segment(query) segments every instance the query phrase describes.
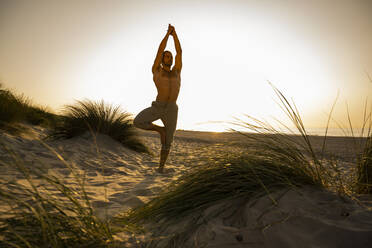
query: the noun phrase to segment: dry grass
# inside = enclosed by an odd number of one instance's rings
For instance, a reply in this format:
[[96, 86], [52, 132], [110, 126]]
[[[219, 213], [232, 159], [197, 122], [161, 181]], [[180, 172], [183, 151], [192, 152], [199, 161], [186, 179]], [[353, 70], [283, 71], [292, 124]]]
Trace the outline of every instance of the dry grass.
[[138, 139], [138, 136], [132, 122], [131, 114], [121, 110], [119, 106], [115, 107], [102, 101], [98, 102], [87, 100], [83, 101], [78, 101], [73, 105], [67, 105], [63, 113], [63, 120], [55, 126], [50, 136], [54, 138], [71, 138], [82, 134], [86, 132], [99, 133], [106, 134], [123, 145], [136, 151], [143, 152], [149, 152], [147, 147]]

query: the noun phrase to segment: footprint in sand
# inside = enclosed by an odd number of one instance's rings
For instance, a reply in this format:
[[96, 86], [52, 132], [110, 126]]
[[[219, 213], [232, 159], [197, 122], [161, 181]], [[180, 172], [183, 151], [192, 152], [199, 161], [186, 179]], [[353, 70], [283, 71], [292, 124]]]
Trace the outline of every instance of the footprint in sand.
[[117, 174], [118, 170], [117, 170], [113, 168], [102, 168], [101, 170], [100, 168], [98, 172], [102, 175], [105, 176], [111, 176], [115, 174]]
[[125, 201], [128, 196], [128, 193], [124, 192], [118, 192], [120, 193], [111, 194], [113, 195], [109, 196], [109, 200], [115, 202], [121, 202]]
[[121, 186], [129, 186], [133, 184], [135, 182], [119, 182], [118, 184]]
[[139, 206], [144, 204], [144, 202], [136, 196], [133, 196], [128, 198], [123, 202], [123, 206], [124, 205], [131, 207], [131, 208]]
[[60, 169], [56, 171], [58, 172], [58, 173], [63, 175], [66, 176], [70, 175], [71, 173], [72, 172], [68, 169]]
[[92, 206], [96, 208], [100, 208], [109, 206], [113, 204], [113, 202], [108, 201], [104, 201], [99, 200], [95, 201], [92, 201]]
[[152, 168], [148, 170], [146, 170], [145, 176], [155, 176], [153, 175], [157, 176], [159, 175], [168, 176], [173, 175], [176, 170], [173, 168], [164, 168], [162, 173], [159, 172], [158, 167], [154, 167], [156, 168]]
[[115, 173], [121, 175], [125, 176], [129, 175], [129, 174], [123, 171], [118, 171]]
[[160, 164], [158, 162], [152, 161], [145, 161], [144, 164], [149, 166], [152, 167], [156, 167]]
[[122, 169], [126, 170], [124, 169], [135, 170], [138, 169], [136, 168], [138, 167], [127, 163], [126, 164], [122, 165], [124, 164], [120, 165], [125, 168]]
[[151, 188], [152, 194], [156, 194], [162, 191], [163, 189], [163, 187], [155, 186]]
[[133, 193], [138, 196], [149, 196], [153, 194], [151, 190], [149, 189], [136, 189], [138, 190], [134, 190]]
[[100, 181], [102, 182], [99, 182], [91, 183], [92, 186], [104, 186], [112, 182], [106, 182], [108, 181], [104, 182]]
[[96, 177], [98, 175], [97, 172], [88, 172], [86, 175], [90, 177]]
[[156, 172], [161, 175], [168, 176], [170, 176], [176, 172], [175, 168], [164, 168], [162, 173], [159, 172], [157, 168], [156, 171]]

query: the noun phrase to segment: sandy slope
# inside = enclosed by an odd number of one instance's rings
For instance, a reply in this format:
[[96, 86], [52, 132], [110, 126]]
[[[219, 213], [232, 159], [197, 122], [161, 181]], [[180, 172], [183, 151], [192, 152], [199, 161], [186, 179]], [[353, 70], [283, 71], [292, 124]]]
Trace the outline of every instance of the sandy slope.
[[174, 223], [165, 220], [156, 226], [152, 225], [150, 229], [154, 231], [151, 237], [145, 237], [150, 241], [150, 247], [165, 247], [169, 244], [176, 244], [169, 247], [216, 247], [220, 248], [231, 247], [240, 247], [261, 248], [265, 247], [276, 248], [303, 248], [307, 247], [336, 248], [360, 247], [365, 248], [371, 247], [372, 241], [372, 212], [347, 199], [342, 199], [336, 195], [312, 188], [305, 188], [300, 191], [288, 190], [281, 191], [272, 195], [276, 203], [267, 197], [263, 197], [249, 201], [242, 199], [218, 204], [202, 212], [191, 215], [181, 221]]
[[[177, 247], [308, 247], [351, 247], [353, 243], [357, 247], [372, 247], [372, 211], [349, 200], [343, 200], [334, 194], [306, 187], [301, 192], [289, 191], [275, 193], [278, 204], [274, 204], [267, 196], [250, 202], [240, 201], [222, 203], [179, 223], [171, 223], [165, 222], [160, 226], [151, 225], [145, 238], [153, 240], [152, 245], [165, 248], [168, 241], [178, 242]], [[49, 141], [45, 142], [69, 163], [76, 166], [86, 177], [86, 189], [94, 207], [101, 218], [108, 218], [118, 213], [143, 204], [155, 196], [169, 183], [175, 180], [191, 168], [207, 162], [221, 155], [221, 151], [242, 152], [242, 147], [232, 144], [226, 147], [225, 142], [240, 143], [240, 138], [233, 134], [218, 134], [214, 133], [178, 131], [166, 170], [166, 174], [159, 174], [156, 170], [158, 162], [157, 152], [160, 147], [157, 135], [141, 132], [141, 137], [154, 153], [154, 156], [133, 152], [105, 135], [98, 135], [94, 138], [89, 134], [68, 140]], [[37, 163], [48, 169], [48, 173], [60, 175], [68, 186], [74, 186], [75, 182], [73, 175], [59, 159], [39, 139], [45, 136], [45, 129], [32, 127], [27, 135], [15, 136], [0, 132], [0, 142], [11, 148], [26, 165], [31, 167]], [[339, 146], [339, 157], [344, 159], [345, 171], [351, 162], [350, 140], [342, 138], [329, 139], [331, 149], [337, 150]], [[15, 178], [21, 183], [23, 179], [13, 170], [0, 165], [0, 178], [2, 182]], [[0, 162], [8, 164], [13, 160], [10, 153], [0, 148]], [[193, 227], [191, 232], [183, 233], [184, 226]], [[126, 239], [129, 235], [119, 233], [118, 238]], [[371, 199], [367, 197], [364, 202], [368, 204]], [[224, 210], [217, 214], [217, 210]], [[315, 141], [322, 143], [314, 137]]]

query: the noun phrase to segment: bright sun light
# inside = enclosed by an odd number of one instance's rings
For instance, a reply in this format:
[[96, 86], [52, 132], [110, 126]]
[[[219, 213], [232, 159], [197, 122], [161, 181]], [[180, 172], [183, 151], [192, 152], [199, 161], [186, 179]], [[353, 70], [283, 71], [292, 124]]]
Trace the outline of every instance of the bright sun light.
[[[289, 30], [277, 30], [273, 23], [263, 22], [242, 23], [231, 27], [230, 23], [214, 20], [203, 24], [209, 27], [206, 35], [204, 30], [190, 26], [181, 26], [177, 29], [183, 49], [183, 69], [179, 102], [180, 108], [179, 128], [192, 129], [215, 129], [219, 124], [207, 124], [208, 121], [223, 121], [245, 113], [256, 116], [265, 117], [281, 115], [281, 110], [276, 105], [272, 90], [267, 82], [270, 81], [288, 96], [293, 98], [300, 110], [311, 114], [316, 109], [323, 108], [327, 110], [328, 98], [331, 78], [326, 73], [325, 60], [311, 44], [307, 44]], [[151, 35], [137, 34], [138, 43], [128, 42], [125, 36], [120, 34], [116, 35], [87, 59], [82, 75], [83, 89], [86, 95], [94, 99], [108, 99], [112, 102], [120, 103], [131, 112], [136, 113], [151, 103], [156, 98], [156, 90], [152, 80], [151, 68], [157, 48], [163, 35], [153, 31]], [[174, 50], [173, 40], [168, 40], [168, 47], [175, 55]], [[154, 26], [146, 29], [161, 30]], [[203, 39], [194, 39], [202, 35]], [[319, 101], [314, 99], [327, 99]], [[220, 126], [220, 130], [225, 128]]]
[[[335, 111], [338, 120], [345, 115], [345, 102], [349, 101], [350, 111], [359, 124], [363, 121], [361, 110], [366, 98], [371, 96], [372, 86], [363, 70], [370, 71], [372, 63], [370, 56], [371, 52], [370, 16], [368, 11], [362, 11], [357, 3], [340, 3], [332, 13], [320, 7], [323, 3], [304, 1], [283, 2], [271, 1], [206, 1], [175, 1], [159, 4], [146, 1], [118, 1], [112, 4], [98, 3], [87, 6], [61, 2], [45, 5], [23, 3], [24, 9], [4, 11], [3, 19], [9, 24], [1, 26], [2, 31], [0, 51], [4, 60], [0, 61], [3, 74], [1, 80], [18, 85], [20, 91], [56, 109], [77, 99], [103, 100], [115, 104], [119, 104], [126, 110], [134, 114], [149, 106], [156, 96], [156, 89], [152, 79], [151, 68], [160, 42], [164, 36], [169, 22], [175, 26], [183, 51], [183, 67], [181, 77], [181, 88], [178, 100], [179, 110], [178, 129], [222, 130], [226, 127], [217, 123], [247, 114], [257, 117], [286, 119], [276, 102], [270, 82], [296, 103], [307, 125], [311, 127], [323, 127], [336, 95], [340, 90], [340, 109]], [[172, 37], [168, 42], [167, 48], [175, 55]], [[49, 23], [44, 19], [52, 13]], [[27, 11], [32, 7], [36, 11]]]

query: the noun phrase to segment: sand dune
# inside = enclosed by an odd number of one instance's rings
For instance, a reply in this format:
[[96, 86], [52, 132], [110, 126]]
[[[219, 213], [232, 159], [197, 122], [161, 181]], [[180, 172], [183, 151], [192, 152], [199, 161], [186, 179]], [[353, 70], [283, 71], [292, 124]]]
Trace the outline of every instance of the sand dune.
[[164, 221], [155, 227], [151, 226], [150, 229], [154, 231], [152, 235], [152, 247], [166, 247], [170, 243], [183, 244], [179, 247], [254, 247], [260, 248], [264, 247], [281, 248], [316, 247], [346, 247], [370, 247], [372, 243], [372, 213], [365, 206], [361, 206], [350, 200], [344, 199], [332, 193], [308, 187], [299, 191], [289, 190], [284, 190], [271, 195], [278, 201], [276, 205], [268, 196], [249, 201], [241, 199], [229, 202], [223, 202], [200, 213], [189, 216], [185, 219], [176, 223]]
[[[372, 198], [365, 195], [361, 204], [323, 190], [308, 187], [297, 191], [291, 190], [277, 192], [273, 196], [277, 204], [267, 197], [248, 201], [243, 199], [219, 204], [176, 223], [165, 220], [158, 225], [154, 223], [147, 225], [148, 234], [133, 238], [127, 233], [118, 233], [116, 238], [135, 248], [135, 240], [141, 240], [156, 247], [164, 247], [171, 241], [177, 241], [180, 247], [328, 247], [372, 247], [372, 211], [367, 208], [372, 206]], [[240, 152], [244, 151], [239, 138], [234, 134], [224, 134], [201, 132], [177, 131], [169, 161], [166, 166], [165, 174], [159, 174], [156, 170], [158, 163], [159, 140], [156, 134], [141, 132], [141, 138], [155, 155], [142, 154], [129, 150], [107, 136], [99, 134], [93, 136], [88, 133], [82, 136], [67, 140], [46, 141], [46, 144], [59, 154], [70, 164], [76, 167], [78, 172], [86, 175], [86, 190], [93, 206], [100, 218], [110, 218], [116, 214], [145, 203], [159, 194], [170, 182], [174, 181], [193, 167], [198, 166], [220, 156], [222, 151]], [[40, 141], [46, 134], [46, 130], [40, 127], [29, 127], [30, 132], [17, 136], [0, 132], [0, 143], [12, 149], [18, 158], [29, 168], [37, 164], [47, 169], [50, 174], [58, 175], [66, 185], [74, 187], [76, 182], [70, 170], [59, 160], [57, 156]], [[350, 149], [346, 149], [351, 143], [345, 138], [329, 138], [330, 145], [333, 153], [339, 147], [339, 156], [344, 159], [344, 171], [348, 170], [352, 161]], [[1, 182], [16, 180], [20, 183], [24, 180], [18, 172], [5, 166], [0, 166]], [[0, 161], [5, 165], [13, 162], [12, 154], [1, 147], [0, 152]], [[59, 192], [50, 192], [58, 197]], [[231, 142], [227, 147], [226, 142]]]

